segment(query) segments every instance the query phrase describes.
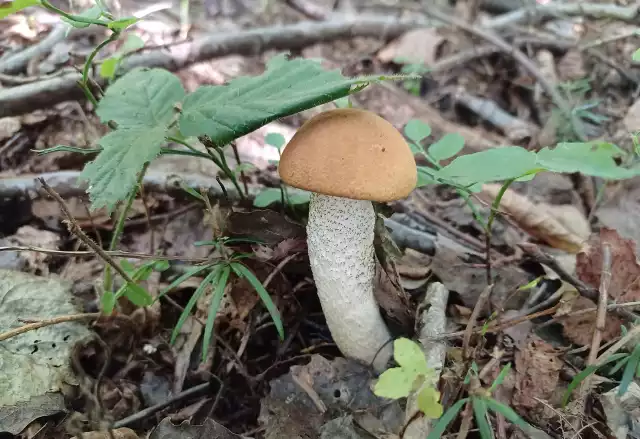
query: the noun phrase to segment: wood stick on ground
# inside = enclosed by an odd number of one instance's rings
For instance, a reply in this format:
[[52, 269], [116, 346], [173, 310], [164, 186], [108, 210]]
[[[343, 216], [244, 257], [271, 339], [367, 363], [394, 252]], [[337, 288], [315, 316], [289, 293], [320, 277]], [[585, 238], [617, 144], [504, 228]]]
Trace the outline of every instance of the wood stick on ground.
[[[305, 21], [293, 24], [233, 32], [216, 33], [168, 47], [164, 47], [137, 52], [124, 60], [121, 71], [125, 72], [137, 67], [155, 67], [176, 71], [198, 62], [233, 54], [252, 56], [268, 50], [291, 50], [303, 48], [321, 42], [327, 42], [359, 36], [366, 37], [376, 37], [382, 40], [392, 39], [413, 28], [429, 26], [432, 22], [419, 16], [412, 19], [397, 19], [392, 17], [364, 16], [338, 18], [323, 22]], [[83, 99], [84, 95], [77, 83], [81, 76], [78, 72], [72, 70], [58, 77], [10, 88], [0, 89], [0, 118], [22, 114], [38, 109], [47, 108], [64, 101]], [[101, 78], [92, 78], [102, 86]]]
[[529, 73], [534, 77], [567, 119], [571, 121], [573, 127], [576, 135], [581, 141], [585, 141], [584, 129], [581, 122], [573, 113], [571, 107], [559, 91], [555, 85], [551, 83], [530, 58], [519, 49], [510, 44], [500, 36], [489, 30], [483, 29], [469, 24], [457, 18], [450, 16], [424, 3], [427, 15], [445, 23], [459, 28], [470, 34], [483, 39], [493, 44], [502, 50], [502, 52], [513, 58]]
[[121, 275], [124, 280], [131, 284], [136, 284], [131, 278], [112, 257], [108, 254], [89, 237], [84, 232], [78, 225], [76, 220], [70, 212], [64, 200], [48, 185], [44, 179], [39, 179], [39, 181], [45, 191], [53, 198], [57, 201], [67, 220], [69, 231], [76, 236], [85, 244], [90, 248], [116, 271]]
[[38, 321], [27, 324], [0, 334], [0, 342], [8, 339], [33, 330], [62, 323], [83, 320], [87, 320], [98, 319], [101, 315], [101, 313], [83, 313], [79, 314], [60, 316], [45, 320]]

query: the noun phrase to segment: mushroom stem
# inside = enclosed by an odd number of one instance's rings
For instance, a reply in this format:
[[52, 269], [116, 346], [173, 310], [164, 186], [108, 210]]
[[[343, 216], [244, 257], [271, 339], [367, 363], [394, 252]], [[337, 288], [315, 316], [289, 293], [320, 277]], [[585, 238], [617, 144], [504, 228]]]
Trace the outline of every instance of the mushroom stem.
[[391, 337], [388, 329], [382, 318], [374, 296], [375, 257], [373, 244], [374, 240], [375, 212], [370, 201], [351, 199], [312, 193], [307, 228], [309, 258], [318, 294], [329, 329], [338, 347], [345, 356], [370, 364], [378, 371], [384, 370], [392, 354], [392, 344], [388, 343]]

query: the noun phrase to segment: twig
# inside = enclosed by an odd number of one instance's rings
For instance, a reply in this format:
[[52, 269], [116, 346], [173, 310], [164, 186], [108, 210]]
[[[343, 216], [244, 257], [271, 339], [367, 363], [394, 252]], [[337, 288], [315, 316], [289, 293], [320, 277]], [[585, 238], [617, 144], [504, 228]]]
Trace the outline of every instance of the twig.
[[[608, 3], [567, 3], [556, 1], [545, 5], [534, 3], [534, 7], [526, 7], [504, 14], [492, 19], [487, 27], [495, 29], [516, 25], [525, 21], [530, 25], [545, 19], [561, 16], [588, 16], [596, 18], [608, 18], [623, 21], [632, 22], [636, 20], [639, 14], [637, 5], [625, 6], [620, 6]], [[512, 4], [520, 6], [518, 1]]]
[[462, 418], [458, 433], [455, 439], [466, 439], [467, 436], [471, 427], [471, 423], [473, 418], [473, 413], [471, 399], [465, 405], [465, 407], [462, 413]]
[[[206, 258], [188, 258], [180, 256], [168, 256], [137, 253], [133, 253], [122, 251], [105, 251], [105, 254], [115, 258], [125, 258], [149, 260], [166, 260], [168, 261], [175, 260], [194, 263], [204, 263], [209, 260]], [[95, 251], [80, 251], [82, 250], [71, 251], [57, 250], [32, 246], [0, 246], [0, 252], [7, 251], [30, 251], [47, 254], [62, 256], [84, 256], [95, 255]]]
[[326, 9], [313, 1], [307, 0], [286, 0], [286, 2], [289, 6], [298, 11], [309, 18], [315, 20], [322, 20], [326, 19], [331, 12]]
[[[207, 382], [188, 389], [174, 396], [163, 402], [146, 408], [132, 415], [117, 421], [113, 424], [113, 428], [119, 428], [128, 426], [140, 421], [156, 413], [170, 405], [203, 393], [209, 390], [211, 386], [211, 382]], [[220, 388], [218, 392], [222, 392], [223, 385], [219, 380]]]
[[[238, 150], [236, 142], [232, 142], [231, 145], [238, 168], [239, 167], [243, 164], [242, 163]], [[239, 174], [243, 184], [244, 190], [245, 195], [249, 196], [248, 184], [247, 183], [246, 176], [243, 170], [241, 170]]]
[[463, 336], [463, 359], [468, 360], [471, 358], [470, 345], [471, 338], [474, 332], [474, 328], [477, 320], [485, 304], [489, 298], [495, 284], [488, 284], [478, 298], [475, 306], [470, 317]]
[[107, 263], [116, 271], [129, 283], [136, 284], [131, 278], [109, 254], [108, 254], [91, 239], [84, 232], [78, 225], [75, 219], [72, 215], [63, 199], [48, 185], [44, 179], [39, 179], [40, 182], [44, 190], [57, 201], [67, 220], [70, 232], [74, 234], [85, 244], [92, 249]]
[[502, 38], [489, 30], [483, 29], [469, 24], [457, 18], [448, 15], [432, 7], [425, 5], [425, 10], [428, 15], [450, 25], [460, 28], [470, 34], [483, 39], [493, 44], [502, 50], [506, 54], [514, 58], [527, 72], [533, 76], [552, 99], [556, 105], [572, 124], [574, 128], [575, 133], [579, 140], [586, 141], [582, 124], [575, 114], [573, 114], [571, 107], [558, 90], [555, 85], [551, 83], [530, 58], [527, 57], [522, 51], [510, 44]]
[[[521, 243], [517, 245], [537, 262], [548, 267], [553, 271], [564, 281], [575, 287], [581, 295], [597, 302], [599, 298], [599, 292], [567, 272], [554, 258], [544, 253], [537, 245], [529, 243]], [[633, 322], [639, 317], [622, 307], [608, 308], [620, 317]]]
[[605, 328], [606, 322], [606, 316], [608, 297], [608, 291], [611, 281], [611, 266], [612, 262], [611, 249], [609, 244], [603, 244], [601, 248], [602, 250], [602, 262], [601, 279], [599, 291], [599, 298], [595, 325], [591, 348], [587, 361], [587, 365], [593, 364], [597, 359], [599, 349], [602, 338], [602, 334]]
[[62, 323], [75, 321], [96, 319], [102, 317], [101, 313], [83, 313], [79, 314], [60, 316], [45, 320], [37, 321], [5, 332], [0, 334], [0, 342], [8, 339], [33, 330]]
[[[176, 71], [198, 62], [217, 57], [234, 54], [245, 55], [256, 55], [268, 50], [291, 50], [303, 48], [321, 42], [328, 42], [358, 36], [379, 38], [383, 40], [394, 38], [411, 29], [430, 25], [432, 21], [419, 17], [403, 20], [392, 17], [369, 15], [362, 15], [355, 17], [336, 18], [325, 22], [304, 21], [295, 24], [232, 32], [224, 32], [213, 34], [172, 46], [168, 50], [164, 48], [140, 52], [132, 55], [125, 60], [121, 67], [122, 74], [136, 67], [156, 67]], [[38, 109], [52, 106], [63, 101], [83, 99], [84, 95], [77, 84], [82, 75], [72, 71], [59, 77], [6, 89], [0, 89], [0, 117], [19, 115]], [[105, 84], [101, 78], [93, 78], [100, 84]]]

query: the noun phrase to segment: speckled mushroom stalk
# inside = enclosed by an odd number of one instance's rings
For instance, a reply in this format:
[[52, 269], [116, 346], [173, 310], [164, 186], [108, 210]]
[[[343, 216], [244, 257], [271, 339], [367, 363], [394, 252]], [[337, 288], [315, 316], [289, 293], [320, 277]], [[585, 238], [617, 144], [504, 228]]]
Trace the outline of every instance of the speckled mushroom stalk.
[[388, 342], [391, 336], [381, 315], [374, 296], [375, 258], [373, 243], [374, 239], [375, 213], [371, 201], [356, 200], [313, 193], [311, 198], [307, 228], [307, 236], [309, 259], [318, 294], [327, 323], [336, 344], [345, 355], [373, 365], [376, 370], [383, 370], [392, 353], [392, 344]]
[[391, 335], [382, 317], [374, 296], [374, 285], [376, 262], [373, 244], [376, 215], [371, 201], [385, 202], [406, 197], [415, 187], [417, 176], [413, 154], [400, 133], [389, 123], [373, 113], [358, 109], [336, 109], [319, 114], [305, 123], [285, 148], [280, 161], [279, 172], [282, 179], [288, 185], [313, 192], [311, 199], [307, 231], [309, 259], [320, 302], [333, 338], [344, 355], [374, 366], [377, 371], [384, 370], [392, 354]]

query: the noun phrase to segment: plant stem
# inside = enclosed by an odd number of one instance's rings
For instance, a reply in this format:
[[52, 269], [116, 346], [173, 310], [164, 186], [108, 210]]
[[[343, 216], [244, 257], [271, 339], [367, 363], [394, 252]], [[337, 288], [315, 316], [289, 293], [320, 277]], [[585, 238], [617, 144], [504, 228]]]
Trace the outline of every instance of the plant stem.
[[[142, 184], [143, 179], [150, 162], [146, 162], [139, 174], [137, 184], [135, 189], [131, 191], [121, 211], [114, 230], [108, 250], [109, 251], [113, 251], [117, 245], [124, 228], [128, 213], [138, 193], [138, 189]], [[112, 285], [111, 266], [107, 264], [105, 267], [103, 287], [105, 291], [111, 291]]]
[[509, 187], [516, 179], [508, 179], [502, 186], [492, 204], [489, 216], [485, 229], [485, 239], [486, 261], [486, 267], [487, 285], [492, 284], [492, 274], [490, 254], [492, 234], [492, 226], [498, 211], [502, 198]]
[[[233, 143], [231, 144], [237, 164], [238, 167], [240, 167], [242, 163], [238, 152], [237, 146], [235, 142], [231, 142]], [[244, 191], [245, 191], [245, 195], [249, 196], [248, 186], [246, 181], [246, 177], [244, 171], [240, 170], [240, 177], [243, 183]]]
[[[473, 215], [476, 220], [481, 226], [486, 228], [484, 221], [478, 210], [471, 200], [471, 199], [468, 193], [456, 187], [456, 192], [463, 198], [471, 210]], [[442, 167], [436, 160], [431, 157], [429, 153], [425, 151], [423, 154], [426, 159], [438, 170], [442, 170]]]
[[89, 18], [76, 15], [70, 14], [58, 8], [52, 4], [47, 0], [41, 0], [41, 5], [47, 9], [71, 21], [88, 24], [94, 24], [99, 25], [104, 27], [108, 27], [108, 22], [100, 20], [94, 19]]
[[[247, 197], [243, 191], [235, 175], [228, 166], [223, 149], [219, 147], [207, 136], [200, 136], [199, 139], [202, 142], [210, 156], [210, 158], [224, 173], [232, 182], [238, 192], [240, 199], [244, 201]], [[212, 150], [218, 154], [217, 158]]]
[[89, 76], [89, 69], [92, 67], [93, 61], [97, 55], [105, 46], [118, 39], [120, 35], [120, 31], [113, 31], [110, 37], [98, 44], [94, 50], [90, 54], [85, 62], [84, 67], [82, 73], [82, 82], [88, 86]]

